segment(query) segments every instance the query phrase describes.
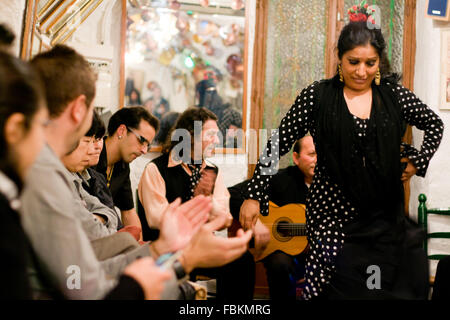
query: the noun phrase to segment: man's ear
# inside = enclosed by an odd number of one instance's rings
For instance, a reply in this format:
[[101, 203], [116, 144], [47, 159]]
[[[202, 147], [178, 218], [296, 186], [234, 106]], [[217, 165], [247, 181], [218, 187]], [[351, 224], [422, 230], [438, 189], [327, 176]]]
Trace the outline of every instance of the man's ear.
[[70, 115], [73, 121], [77, 124], [79, 124], [84, 118], [86, 114], [88, 107], [86, 104], [86, 97], [83, 93], [71, 102], [69, 103], [71, 104], [70, 108]]
[[4, 131], [4, 133], [5, 139], [9, 146], [17, 143], [21, 140], [22, 140], [25, 134], [25, 116], [21, 113], [13, 113], [7, 120], [5, 124]]
[[295, 152], [292, 153], [293, 161], [295, 164], [296, 165], [298, 166], [300, 161], [299, 158], [299, 153]]
[[127, 127], [123, 124], [122, 124], [117, 128], [116, 133], [119, 139], [122, 139], [125, 135], [126, 137], [127, 131]]

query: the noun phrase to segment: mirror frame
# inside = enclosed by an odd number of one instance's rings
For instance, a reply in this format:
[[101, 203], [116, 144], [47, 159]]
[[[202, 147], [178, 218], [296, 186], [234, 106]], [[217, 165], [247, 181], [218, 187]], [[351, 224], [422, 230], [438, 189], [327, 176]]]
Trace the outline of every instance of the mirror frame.
[[[248, 73], [248, 50], [250, 41], [249, 40], [249, 28], [250, 10], [247, 10], [250, 4], [250, 0], [245, 0], [245, 16], [244, 47], [245, 47], [244, 54], [243, 100], [242, 109], [242, 129], [244, 132], [242, 143], [243, 144], [241, 148], [215, 148], [215, 154], [246, 154], [246, 144], [247, 138], [245, 134], [248, 127], [247, 122], [247, 100], [248, 94], [247, 90], [249, 74]], [[125, 53], [126, 49], [127, 21], [127, 0], [121, 0], [122, 2], [121, 33], [121, 40], [120, 59], [121, 63], [120, 70], [119, 97], [119, 109], [124, 107], [125, 89]], [[162, 147], [158, 146], [152, 146], [149, 152], [161, 152]], [[254, 71], [255, 69], [255, 64], [253, 64]]]
[[[25, 8], [24, 24], [21, 43], [20, 56], [23, 60], [28, 60], [32, 58], [33, 43], [36, 37], [40, 39], [39, 53], [43, 48], [50, 49], [54, 42], [61, 43], [65, 43], [94, 11], [102, 4], [104, 0], [85, 0], [80, 7], [76, 7], [77, 11], [67, 16], [66, 14], [77, 2], [77, 0], [72, 0], [69, 4], [63, 0], [49, 0], [39, 13], [37, 11], [38, 3], [43, 0], [27, 0]], [[59, 8], [61, 10], [47, 28], [46, 32], [59, 23], [62, 24], [55, 33], [56, 37], [51, 39], [46, 39], [51, 43], [47, 44], [44, 40], [44, 38], [41, 34], [42, 30], [36, 25], [38, 16], [43, 15], [43, 21], [44, 23], [58, 11]], [[62, 4], [67, 5], [61, 9]], [[47, 12], [50, 8], [52, 10]], [[81, 19], [79, 15], [82, 15]], [[65, 20], [60, 19], [65, 18]]]

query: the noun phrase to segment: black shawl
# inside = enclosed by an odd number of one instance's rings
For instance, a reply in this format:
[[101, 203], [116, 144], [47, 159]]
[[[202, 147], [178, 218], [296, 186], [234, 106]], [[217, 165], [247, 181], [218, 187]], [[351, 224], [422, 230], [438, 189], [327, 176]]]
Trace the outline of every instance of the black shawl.
[[360, 213], [387, 208], [393, 205], [397, 208], [399, 201], [403, 201], [403, 187], [401, 181], [400, 150], [401, 139], [404, 131], [404, 125], [402, 121], [397, 98], [394, 94], [391, 87], [383, 79], [380, 86], [372, 84], [372, 108], [365, 137], [357, 137], [355, 122], [347, 106], [343, 93], [343, 84], [339, 81], [337, 76], [332, 79], [319, 82], [318, 106], [316, 116], [316, 135], [315, 140], [318, 159], [317, 165], [324, 167], [332, 182], [340, 186], [346, 198], [357, 208]]

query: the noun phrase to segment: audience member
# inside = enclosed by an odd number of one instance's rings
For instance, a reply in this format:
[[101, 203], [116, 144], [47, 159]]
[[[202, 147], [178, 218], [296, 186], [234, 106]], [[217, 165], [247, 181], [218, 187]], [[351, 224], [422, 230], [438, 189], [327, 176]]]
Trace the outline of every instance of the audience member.
[[107, 236], [116, 232], [119, 220], [117, 214], [114, 209], [106, 206], [97, 198], [89, 194], [82, 186], [82, 181], [83, 181], [77, 173], [82, 172], [87, 168], [89, 161], [87, 151], [92, 141], [91, 137], [85, 136], [80, 139], [78, 146], [75, 150], [60, 159], [68, 171], [72, 172], [72, 182], [75, 187], [74, 191], [76, 191], [73, 197], [79, 199], [82, 203], [86, 210], [82, 210], [85, 214], [86, 219], [83, 219], [83, 226], [90, 239], [93, 240]]
[[[161, 221], [162, 213], [171, 201], [180, 197], [184, 203], [197, 194], [204, 194], [212, 198], [213, 208], [210, 214], [210, 221], [220, 229], [229, 226], [232, 220], [229, 210], [229, 194], [224, 184], [222, 174], [214, 165], [205, 159], [212, 156], [215, 145], [218, 141], [217, 117], [210, 111], [204, 108], [188, 108], [178, 119], [174, 129], [178, 133], [185, 133], [189, 136], [183, 136], [183, 143], [185, 147], [182, 151], [178, 150], [177, 141], [168, 141], [168, 145], [163, 150], [163, 155], [149, 163], [145, 168], [138, 187], [139, 201], [149, 226], [157, 229], [161, 228]], [[249, 251], [239, 259], [221, 268], [196, 270], [192, 275], [193, 278], [196, 274], [206, 274], [217, 278], [217, 298], [221, 300], [226, 299], [238, 299], [249, 300], [253, 298], [254, 282], [254, 262]], [[201, 132], [197, 133], [194, 129], [195, 123], [201, 123]], [[222, 224], [218, 223], [216, 219], [223, 220]]]
[[[115, 210], [113, 199], [110, 191], [107, 185], [105, 177], [94, 169], [92, 168], [98, 164], [103, 147], [103, 140], [106, 130], [104, 123], [98, 114], [95, 111], [91, 127], [86, 134], [85, 137], [91, 139], [87, 151], [87, 163], [84, 170], [77, 173], [83, 181], [82, 184], [83, 188], [90, 194], [96, 197], [105, 205], [110, 208]], [[120, 217], [121, 216], [117, 215], [118, 221], [118, 229], [124, 228]]]
[[[0, 232], [0, 252], [2, 259], [0, 270], [3, 280], [0, 289], [0, 299], [30, 299], [39, 297], [32, 289], [33, 284], [42, 288], [47, 287], [47, 298], [59, 298], [58, 290], [54, 290], [50, 277], [40, 270], [36, 262], [37, 258], [22, 227], [18, 211], [21, 204], [19, 198], [26, 177], [31, 166], [44, 144], [44, 128], [48, 123], [48, 113], [45, 106], [45, 102], [39, 77], [26, 63], [3, 52], [0, 52], [0, 99], [2, 103], [0, 115], [0, 128], [2, 133], [0, 137], [0, 213], [1, 217]], [[35, 271], [29, 275], [30, 270]]]
[[133, 225], [142, 228], [134, 206], [133, 193], [131, 189], [130, 172], [130, 168], [129, 163], [149, 151], [151, 143], [159, 127], [159, 121], [145, 110], [143, 107], [122, 108], [111, 116], [108, 126], [108, 136], [104, 139], [103, 146], [98, 164], [93, 168], [105, 178], [113, 199], [114, 203], [121, 211], [122, 224], [125, 226]]

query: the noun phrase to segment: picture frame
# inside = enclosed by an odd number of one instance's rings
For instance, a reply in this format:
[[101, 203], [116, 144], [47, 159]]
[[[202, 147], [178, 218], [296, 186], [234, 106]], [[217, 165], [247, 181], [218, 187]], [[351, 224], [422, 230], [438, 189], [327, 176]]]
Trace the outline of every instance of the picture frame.
[[446, 21], [450, 21], [450, 0], [427, 0], [426, 15], [428, 17], [437, 20]]
[[440, 62], [442, 67], [441, 69], [440, 86], [441, 90], [440, 95], [440, 109], [446, 110], [450, 110], [450, 29], [441, 29], [441, 60]]

